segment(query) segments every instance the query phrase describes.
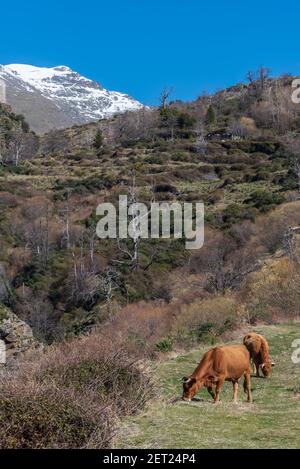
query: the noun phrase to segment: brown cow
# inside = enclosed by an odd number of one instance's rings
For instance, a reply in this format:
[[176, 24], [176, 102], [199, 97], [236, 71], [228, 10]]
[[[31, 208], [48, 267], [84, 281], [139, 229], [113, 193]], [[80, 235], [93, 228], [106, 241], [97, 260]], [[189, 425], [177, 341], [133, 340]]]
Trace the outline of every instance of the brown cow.
[[247, 334], [244, 338], [243, 342], [249, 351], [254, 364], [256, 369], [256, 377], [260, 377], [259, 370], [261, 368], [265, 378], [271, 374], [272, 368], [276, 364], [270, 360], [269, 353], [269, 346], [267, 340], [263, 336], [253, 332]]
[[248, 398], [248, 402], [252, 402], [250, 378], [250, 353], [244, 345], [228, 345], [214, 348], [205, 353], [200, 363], [192, 374], [188, 377], [183, 378], [183, 393], [182, 400], [189, 401], [192, 399], [202, 386], [205, 386], [215, 402], [219, 402], [219, 395], [225, 380], [233, 383], [234, 396], [233, 396], [234, 402], [237, 402], [238, 388], [238, 382], [242, 375], [244, 375], [244, 390], [247, 394]]

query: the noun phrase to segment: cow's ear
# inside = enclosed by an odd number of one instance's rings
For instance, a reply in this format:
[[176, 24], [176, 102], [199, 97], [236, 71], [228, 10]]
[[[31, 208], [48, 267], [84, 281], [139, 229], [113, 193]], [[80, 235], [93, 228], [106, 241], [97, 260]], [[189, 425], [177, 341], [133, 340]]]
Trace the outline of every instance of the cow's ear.
[[271, 362], [271, 366], [274, 367], [275, 366], [275, 362]]

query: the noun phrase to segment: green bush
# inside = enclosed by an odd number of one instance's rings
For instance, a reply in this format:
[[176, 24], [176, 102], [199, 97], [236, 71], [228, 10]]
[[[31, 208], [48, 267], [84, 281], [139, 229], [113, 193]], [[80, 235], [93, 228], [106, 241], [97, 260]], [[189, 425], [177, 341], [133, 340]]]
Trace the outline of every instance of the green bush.
[[275, 205], [281, 204], [284, 200], [284, 198], [281, 194], [261, 189], [258, 190], [252, 193], [250, 200], [254, 206], [255, 207], [261, 211], [266, 211], [273, 207]]
[[169, 352], [173, 350], [174, 340], [175, 339], [170, 336], [164, 338], [159, 342], [156, 345], [156, 350], [164, 353]]
[[229, 226], [235, 223], [238, 223], [244, 220], [249, 220], [254, 221], [257, 212], [253, 207], [245, 205], [233, 204], [231, 204], [222, 212], [223, 222], [226, 226]]

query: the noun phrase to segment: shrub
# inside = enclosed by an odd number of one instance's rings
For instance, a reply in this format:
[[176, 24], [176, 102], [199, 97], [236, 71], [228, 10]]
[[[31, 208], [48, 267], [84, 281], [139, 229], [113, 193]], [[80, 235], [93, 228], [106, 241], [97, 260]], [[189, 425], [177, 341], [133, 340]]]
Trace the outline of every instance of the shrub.
[[248, 281], [246, 300], [248, 307], [249, 314], [263, 320], [273, 317], [294, 318], [299, 318], [300, 290], [300, 281], [299, 266], [297, 262], [284, 258], [264, 267], [261, 271], [252, 276]]
[[239, 321], [238, 310], [238, 306], [235, 299], [229, 296], [221, 296], [219, 297], [211, 298], [196, 301], [189, 305], [183, 305], [180, 311], [177, 315], [173, 328], [173, 333], [177, 340], [180, 344], [189, 345], [192, 343], [205, 342], [214, 343], [216, 339], [229, 330], [233, 329]]
[[251, 207], [243, 205], [235, 204], [231, 204], [222, 212], [223, 221], [225, 225], [229, 226], [234, 223], [238, 223], [244, 220], [249, 220], [254, 221], [256, 214], [256, 210]]
[[120, 346], [116, 338], [110, 340], [107, 336], [94, 332], [90, 336], [60, 345], [49, 347], [45, 355], [36, 360], [34, 364], [23, 363], [21, 370], [9, 376], [3, 376], [0, 382], [1, 399], [0, 404], [0, 422], [2, 430], [0, 437], [0, 448], [108, 448], [115, 433], [117, 417], [132, 414], [142, 407], [153, 394], [154, 385], [151, 376], [141, 365], [137, 365]]
[[172, 351], [174, 342], [174, 338], [170, 336], [163, 338], [161, 341], [156, 344], [156, 349], [159, 351], [164, 353]]
[[265, 211], [269, 210], [271, 208], [275, 205], [281, 204], [283, 202], [284, 198], [281, 194], [261, 189], [258, 190], [252, 193], [250, 200], [253, 204], [255, 207], [264, 212]]
[[59, 390], [52, 385], [42, 385], [18, 383], [17, 389], [10, 387], [1, 391], [0, 412], [0, 422], [2, 430], [0, 437], [0, 448], [5, 449], [13, 449], [30, 448], [34, 449], [47, 448], [81, 448], [88, 445], [90, 441], [94, 440], [93, 446], [104, 448], [109, 447], [114, 433], [113, 424], [108, 412], [104, 408], [92, 409], [92, 406], [81, 405], [80, 398], [75, 396], [66, 389]]
[[144, 161], [150, 164], [156, 164], [161, 165], [165, 162], [161, 156], [157, 155], [152, 155], [145, 158]]

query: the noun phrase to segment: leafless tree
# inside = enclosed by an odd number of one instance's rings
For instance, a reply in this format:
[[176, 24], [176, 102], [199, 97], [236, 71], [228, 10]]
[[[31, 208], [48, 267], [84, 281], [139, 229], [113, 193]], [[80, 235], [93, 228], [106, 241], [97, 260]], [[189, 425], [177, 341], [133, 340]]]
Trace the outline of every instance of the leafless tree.
[[20, 130], [18, 130], [13, 133], [10, 139], [7, 152], [7, 160], [12, 162], [15, 166], [18, 166], [21, 159], [22, 159], [25, 148], [25, 137], [24, 133]]
[[41, 152], [45, 154], [49, 154], [52, 155], [58, 152], [63, 151], [67, 149], [69, 145], [69, 141], [65, 134], [64, 135], [63, 131], [57, 132], [58, 131], [53, 131], [46, 135], [41, 148]]
[[207, 142], [205, 136], [205, 131], [204, 126], [202, 122], [198, 122], [198, 124], [196, 128], [196, 134], [195, 151], [200, 154], [205, 155], [207, 147]]
[[164, 87], [162, 91], [161, 92], [159, 99], [161, 109], [165, 109], [167, 107], [168, 101], [170, 97], [173, 92], [173, 88], [171, 87]]
[[[141, 267], [145, 270], [147, 270], [153, 262], [157, 254], [155, 248], [151, 253], [149, 261], [147, 264], [142, 266], [140, 262], [140, 247], [142, 239], [141, 236], [141, 230], [142, 216], [146, 216], [140, 214], [138, 210], [133, 210], [129, 216], [130, 221], [130, 225], [132, 228], [132, 235], [130, 243], [132, 245], [129, 247], [125, 246], [117, 236], [117, 244], [119, 252], [123, 255], [123, 259], [114, 259], [113, 261], [115, 264], [126, 265], [133, 270]], [[129, 188], [129, 192], [128, 201], [129, 206], [134, 206], [139, 203], [137, 190], [136, 185], [136, 177], [134, 172], [132, 172], [132, 182]], [[151, 207], [146, 215], [148, 217], [151, 212]], [[154, 200], [154, 197], [150, 204], [151, 205]]]
[[288, 156], [290, 160], [290, 165], [291, 169], [296, 176], [298, 181], [298, 189], [300, 193], [300, 138], [292, 133], [288, 133], [287, 138], [286, 145], [286, 149]]
[[[101, 268], [97, 268], [94, 258], [94, 251], [95, 233], [91, 231], [90, 233], [84, 233], [82, 236], [80, 250], [73, 249], [72, 255], [73, 263], [72, 272], [69, 279], [69, 301], [73, 302], [77, 304], [92, 305], [98, 298], [103, 297], [109, 308], [114, 292], [120, 288], [119, 273], [113, 267]], [[86, 252], [86, 245], [88, 250]]]
[[298, 189], [300, 194], [300, 154], [299, 156], [294, 158], [293, 165], [293, 170], [296, 176], [297, 176], [298, 182]]
[[3, 164], [4, 162], [6, 146], [5, 136], [4, 131], [4, 130], [1, 126], [0, 131], [0, 164]]
[[260, 87], [261, 93], [263, 93], [268, 78], [269, 78], [271, 71], [272, 70], [268, 68], [263, 66], [260, 66], [257, 73]]
[[284, 252], [285, 250], [286, 255], [293, 259], [295, 258], [295, 252], [296, 248], [294, 235], [296, 234], [294, 233], [300, 232], [300, 226], [297, 226], [293, 227], [289, 227], [284, 234], [282, 241]]
[[48, 264], [50, 252], [49, 227], [49, 223], [50, 211], [48, 206], [46, 206], [44, 216], [32, 222], [26, 227], [25, 232], [26, 247], [30, 247], [33, 255], [41, 265], [45, 267]]
[[[30, 159], [36, 154], [38, 147], [38, 139], [32, 132], [26, 133], [20, 129], [16, 129], [10, 133], [5, 147], [2, 142], [2, 163], [12, 164], [18, 166], [21, 161], [26, 159]], [[1, 147], [1, 141], [0, 144]]]
[[62, 243], [62, 247], [65, 245], [66, 249], [70, 249], [71, 245], [70, 238], [70, 189], [67, 189], [66, 203], [64, 208], [60, 210], [60, 213], [62, 217], [64, 225], [61, 243]]
[[249, 82], [250, 86], [255, 92], [255, 97], [258, 101], [262, 99], [271, 70], [269, 68], [262, 66], [260, 66], [258, 70], [256, 72], [250, 71], [247, 74], [247, 79]]
[[255, 79], [255, 73], [252, 71], [248, 71], [246, 77], [250, 84], [252, 85], [254, 83]]
[[227, 290], [236, 289], [240, 285], [247, 275], [255, 270], [257, 265], [257, 257], [254, 252], [246, 248], [238, 248], [236, 243], [232, 238], [219, 234], [208, 241], [199, 254], [191, 262], [191, 272], [201, 272], [206, 274], [206, 288], [211, 292], [225, 294]]

